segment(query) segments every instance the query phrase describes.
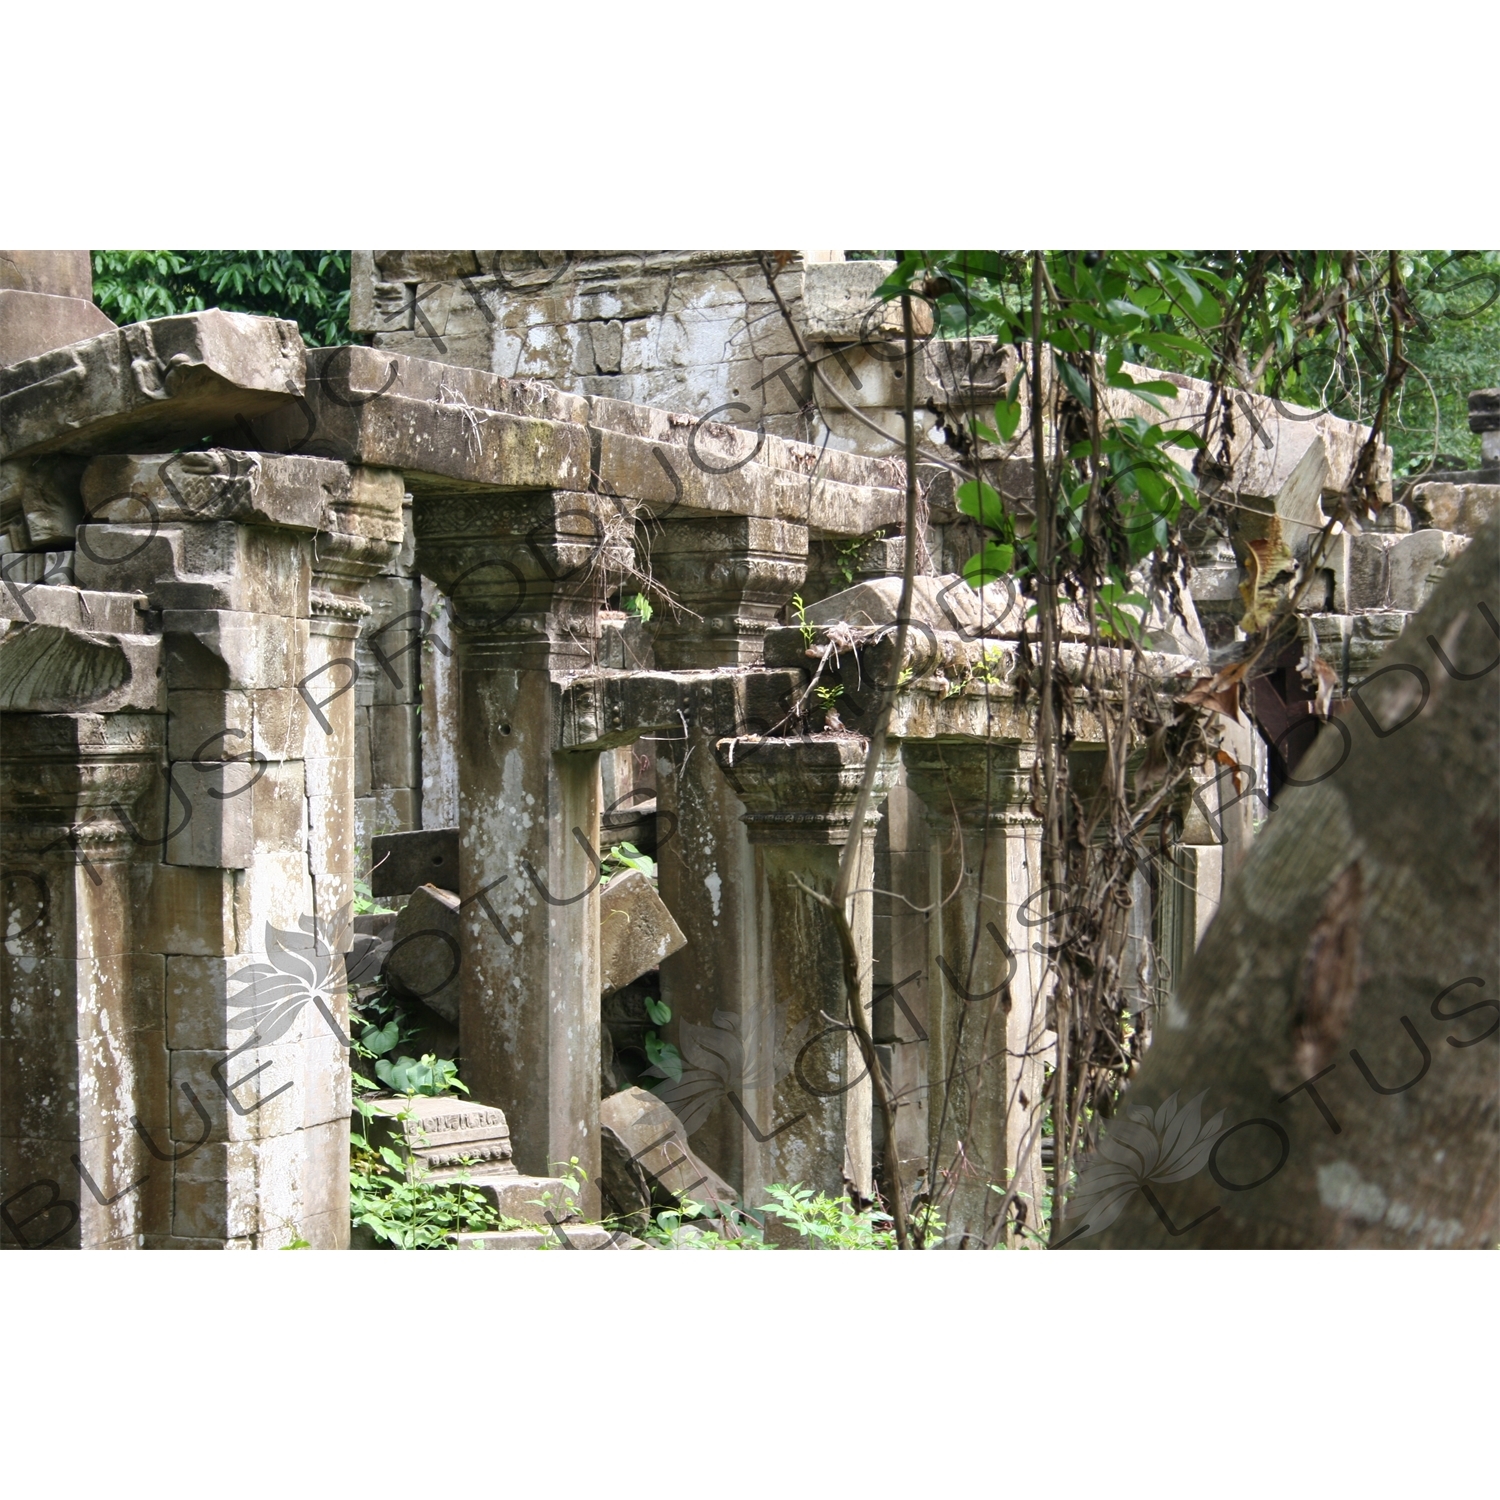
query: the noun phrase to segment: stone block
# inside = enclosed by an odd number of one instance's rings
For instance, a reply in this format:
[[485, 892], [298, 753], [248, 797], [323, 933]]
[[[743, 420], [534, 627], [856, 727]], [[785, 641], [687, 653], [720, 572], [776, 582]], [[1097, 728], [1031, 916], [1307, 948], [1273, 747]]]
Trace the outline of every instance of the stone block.
[[425, 1172], [441, 1180], [467, 1173], [493, 1178], [519, 1177], [513, 1162], [509, 1128], [502, 1109], [451, 1096], [367, 1100], [375, 1113], [365, 1129], [356, 1124], [374, 1145], [389, 1144]]
[[[957, 574], [934, 577], [918, 576], [914, 581], [911, 611], [912, 620], [935, 630], [960, 633], [966, 637], [1006, 638], [1018, 635], [1029, 602], [1016, 590], [997, 583], [976, 591]], [[818, 626], [844, 623], [858, 627], [895, 625], [903, 581], [898, 577], [866, 580], [805, 608], [806, 623]], [[1082, 622], [1064, 608], [1060, 623], [1077, 634]]]
[[217, 760], [253, 749], [253, 713], [251, 692], [242, 689], [233, 691], [187, 690], [173, 692], [168, 727], [168, 756], [171, 761]]
[[1334, 576], [1330, 610], [1341, 615], [1388, 608], [1389, 594], [1388, 553], [1398, 540], [1396, 534], [1367, 532], [1358, 534], [1343, 533], [1332, 538], [1324, 563]]
[[252, 802], [257, 769], [250, 761], [201, 763], [179, 762], [172, 766], [172, 791], [163, 862], [173, 865], [245, 870], [253, 860], [255, 842]]
[[310, 351], [307, 400], [315, 437], [300, 410], [270, 417], [256, 429], [268, 446], [306, 445], [321, 455], [403, 472], [413, 492], [424, 493], [478, 486], [495, 489], [586, 488], [590, 467], [587, 435], [566, 404], [577, 399], [524, 382], [511, 382], [490, 374], [363, 348]]
[[385, 972], [403, 992], [422, 1001], [450, 1024], [458, 1024], [462, 942], [460, 933], [459, 898], [454, 893], [431, 884], [418, 886], [397, 919], [391, 951], [385, 962]]
[[8, 584], [0, 586], [0, 619], [14, 619], [75, 629], [131, 636], [142, 630], [143, 596], [131, 593], [105, 593], [47, 584], [19, 586]]
[[1475, 536], [1500, 509], [1500, 485], [1434, 482], [1415, 486], [1409, 498], [1409, 505], [1419, 528], [1456, 533], [1469, 537]]
[[630, 1161], [640, 1164], [653, 1188], [653, 1200], [664, 1206], [673, 1206], [688, 1198], [711, 1206], [733, 1206], [737, 1200], [735, 1191], [688, 1149], [686, 1131], [677, 1116], [664, 1102], [645, 1090], [633, 1087], [604, 1099], [600, 1105], [600, 1125], [614, 1134]]
[[[286, 688], [297, 691], [307, 657], [308, 623], [282, 615], [233, 611], [168, 609], [162, 612], [167, 691]], [[342, 694], [347, 673], [335, 670], [301, 682], [307, 701], [326, 707]]]
[[456, 889], [459, 881], [459, 830], [455, 827], [388, 834], [375, 838], [371, 851], [371, 889], [375, 896], [404, 895], [427, 883], [447, 889]]
[[[265, 962], [263, 955], [237, 954], [214, 957], [178, 954], [165, 957], [166, 1044], [175, 1051], [226, 1051], [248, 1038], [249, 1030], [229, 1031], [228, 1022], [240, 1013], [230, 1005], [242, 1008], [249, 1003], [251, 985], [238, 979], [241, 973], [252, 965]], [[300, 1019], [287, 1035], [290, 1040], [301, 1037], [306, 1022]]]
[[92, 265], [88, 250], [0, 250], [0, 288], [86, 300], [92, 297]]
[[112, 331], [116, 326], [97, 306], [87, 299], [0, 288], [0, 368], [4, 368]]
[[641, 871], [629, 870], [611, 878], [600, 895], [600, 993], [607, 994], [659, 967], [663, 959], [687, 945], [685, 937], [648, 877]]
[[407, 705], [383, 705], [378, 703], [370, 709], [371, 786], [411, 787], [417, 784], [420, 774], [417, 758], [417, 720], [414, 708]]
[[51, 452], [93, 454], [151, 442], [163, 449], [198, 443], [205, 434], [294, 403], [304, 390], [306, 369], [303, 343], [294, 323], [214, 310], [132, 324], [0, 370], [0, 458]]
[[135, 943], [142, 950], [166, 954], [227, 955], [237, 951], [233, 894], [234, 875], [227, 870], [155, 864], [132, 867], [133, 906], [138, 926]]
[[1444, 566], [1467, 547], [1470, 538], [1443, 531], [1425, 530], [1396, 538], [1387, 553], [1389, 586], [1389, 607], [1395, 610], [1415, 612], [1424, 606], [1436, 587]]
[[223, 521], [309, 532], [335, 529], [334, 518], [348, 513], [351, 503], [351, 476], [347, 465], [313, 457], [214, 449], [171, 455], [118, 455], [92, 459], [81, 477], [81, 498], [90, 521], [142, 523], [149, 518], [164, 523], [188, 521]]
[[148, 595], [154, 608], [179, 610], [230, 610], [307, 617], [312, 566], [312, 541], [291, 542], [284, 533], [227, 522], [182, 522], [165, 524], [151, 523], [87, 524], [79, 529], [75, 572], [81, 587], [117, 591], [137, 591]]
[[[896, 267], [894, 261], [855, 261], [805, 264], [802, 279], [802, 319], [809, 339], [833, 342], [858, 342], [902, 337], [904, 328], [900, 298], [881, 304], [874, 293]], [[931, 310], [925, 302], [913, 300], [914, 333], [923, 338], [932, 332]]]
[[269, 945], [266, 936], [267, 925], [283, 932], [297, 932], [302, 919], [314, 913], [314, 896], [305, 848], [298, 848], [285, 852], [257, 851], [248, 868], [234, 872], [236, 929], [242, 936], [241, 948], [263, 951]]

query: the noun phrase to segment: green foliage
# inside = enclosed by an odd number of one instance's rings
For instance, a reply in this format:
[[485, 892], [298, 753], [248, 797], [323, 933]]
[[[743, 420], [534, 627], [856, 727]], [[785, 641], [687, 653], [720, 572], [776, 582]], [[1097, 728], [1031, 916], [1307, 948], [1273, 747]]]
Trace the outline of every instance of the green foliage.
[[806, 619], [804, 601], [799, 592], [792, 596], [790, 603], [806, 646], [811, 648], [816, 634], [816, 627], [810, 624]]
[[[684, 1066], [682, 1057], [674, 1045], [662, 1039], [656, 1030], [650, 1028], [644, 1033], [643, 1045], [650, 1064], [675, 1082], [681, 1082]], [[648, 997], [645, 1001], [645, 1007], [650, 1020], [657, 1026], [663, 1026], [669, 1022], [672, 1014], [671, 1009], [664, 1001]]]
[[370, 1229], [378, 1241], [399, 1249], [435, 1250], [455, 1248], [446, 1238], [451, 1234], [481, 1232], [499, 1227], [500, 1215], [478, 1190], [461, 1180], [432, 1183], [427, 1175], [410, 1166], [389, 1146], [373, 1149], [364, 1135], [351, 1132], [350, 1204], [352, 1225]]
[[417, 1059], [402, 1055], [393, 1062], [383, 1058], [375, 1062], [375, 1071], [381, 1082], [393, 1091], [413, 1096], [439, 1097], [455, 1089], [467, 1093], [467, 1086], [458, 1079], [456, 1062], [448, 1059], [440, 1059], [429, 1053]]
[[349, 344], [350, 258], [349, 251], [97, 251], [93, 253], [94, 300], [109, 317], [121, 324], [218, 307], [222, 309], [290, 319], [298, 323], [305, 342], [312, 347]]
[[353, 884], [354, 892], [353, 915], [396, 915], [394, 909], [380, 905], [372, 893], [370, 880], [355, 877]]
[[655, 884], [658, 878], [658, 869], [655, 861], [649, 856], [642, 853], [630, 842], [614, 844], [601, 862], [602, 867], [600, 885], [605, 887], [612, 878], [630, 869], [637, 870], [646, 875]]
[[622, 599], [622, 606], [626, 612], [632, 615], [643, 624], [649, 623], [654, 614], [654, 609], [648, 597], [643, 593], [636, 593]]
[[716, 1217], [708, 1206], [685, 1198], [680, 1209], [659, 1211], [638, 1236], [661, 1249], [699, 1250], [769, 1250], [777, 1248], [765, 1240], [763, 1230], [749, 1215], [727, 1211], [727, 1219]]
[[[809, 1249], [862, 1249], [893, 1250], [898, 1248], [894, 1231], [880, 1226], [891, 1223], [891, 1216], [874, 1209], [856, 1210], [846, 1194], [836, 1199], [794, 1183], [790, 1186], [774, 1185], [765, 1189], [774, 1202], [761, 1207], [760, 1212], [772, 1213], [792, 1227]], [[941, 1221], [930, 1216], [922, 1219], [923, 1243], [929, 1248], [941, 1242]]]

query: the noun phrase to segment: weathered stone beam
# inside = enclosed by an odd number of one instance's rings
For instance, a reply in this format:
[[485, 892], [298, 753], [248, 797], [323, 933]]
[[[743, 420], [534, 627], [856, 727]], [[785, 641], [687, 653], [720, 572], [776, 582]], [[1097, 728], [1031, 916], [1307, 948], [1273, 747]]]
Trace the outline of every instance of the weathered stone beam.
[[166, 447], [197, 444], [206, 433], [228, 428], [294, 402], [304, 392], [304, 348], [295, 323], [215, 310], [133, 324], [0, 370], [0, 459], [58, 452], [89, 454], [150, 442]]
[[0, 619], [0, 710], [51, 713], [116, 713], [124, 711], [157, 712], [164, 708], [161, 637], [86, 630], [60, 625]]
[[436, 494], [469, 488], [586, 490], [590, 466], [583, 401], [532, 382], [514, 382], [482, 372], [355, 347], [309, 351], [306, 406], [276, 414], [257, 426], [257, 437], [264, 445], [402, 471], [415, 494]]
[[683, 716], [706, 719], [721, 732], [767, 733], [784, 719], [806, 679], [801, 670], [765, 670], [755, 668], [689, 672], [591, 672], [556, 684], [559, 750], [597, 750], [627, 744], [647, 734], [683, 735]]

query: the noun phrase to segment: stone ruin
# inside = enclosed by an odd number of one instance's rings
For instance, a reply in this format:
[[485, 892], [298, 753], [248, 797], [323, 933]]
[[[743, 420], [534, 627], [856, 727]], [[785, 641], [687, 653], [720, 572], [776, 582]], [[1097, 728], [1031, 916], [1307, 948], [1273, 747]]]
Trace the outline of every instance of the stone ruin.
[[[915, 1188], [946, 1197], [951, 1244], [983, 1241], [1008, 1174], [1040, 1200], [1042, 1074], [1052, 1040], [1036, 948], [1040, 833], [1029, 795], [1035, 733], [1014, 681], [1024, 610], [1013, 589], [970, 590], [956, 575], [979, 541], [942, 467], [924, 463], [921, 535], [901, 538], [900, 347], [873, 292], [889, 266], [826, 254], [748, 256], [356, 252], [351, 324], [369, 345], [307, 350], [292, 323], [213, 310], [114, 329], [91, 302], [87, 255], [0, 253], [0, 840], [5, 928], [0, 953], [0, 1243], [14, 1247], [242, 1248], [349, 1244], [349, 983], [384, 966], [425, 1008], [434, 1036], [460, 1053], [470, 1100], [423, 1100], [417, 1129], [390, 1122], [389, 1134], [436, 1175], [467, 1169], [494, 1204], [522, 1219], [576, 1157], [583, 1215], [687, 1195], [756, 1204], [776, 1181], [870, 1196], [892, 1151]], [[1198, 786], [1162, 861], [1138, 875], [1130, 941], [1143, 1004], [1166, 1000], [1277, 787], [1291, 775], [1318, 722], [1295, 658], [1318, 655], [1346, 698], [1500, 498], [1500, 394], [1470, 402], [1485, 467], [1432, 480], [1386, 501], [1373, 528], [1339, 534], [1295, 648], [1250, 685], [1252, 723], [1225, 730], [1236, 768]], [[1324, 524], [1320, 501], [1344, 488], [1365, 433], [1341, 420], [1243, 394], [1230, 466], [1237, 527], [1192, 529], [1187, 619], [1154, 604], [1143, 662], [1115, 664], [1161, 684], [1206, 671], [1237, 636], [1244, 545], [1276, 520], [1295, 552]], [[852, 909], [865, 1002], [897, 1106], [895, 1141], [883, 1140], [844, 1007], [836, 936], [799, 886], [828, 887], [849, 838], [863, 851]], [[933, 340], [925, 329], [917, 385], [925, 454], [946, 442], [945, 422], [999, 394], [1013, 356], [992, 343]], [[616, 1056], [632, 1033], [628, 996], [644, 974], [658, 984], [686, 1070], [643, 1091]], [[878, 683], [904, 668], [876, 805], [861, 829], [850, 825]], [[903, 547], [919, 546], [915, 626], [905, 664], [891, 660]], [[602, 852], [625, 838], [656, 857], [659, 873], [601, 879]], [[405, 903], [396, 918], [354, 915], [356, 878]], [[1030, 466], [988, 455], [998, 489], [1024, 504]], [[1206, 389], [1178, 376], [1174, 416], [1200, 411]], [[541, 1243], [541, 1229], [474, 1239], [498, 1247]], [[1085, 735], [1070, 751], [1083, 778], [1100, 748]], [[641, 591], [657, 601], [648, 622], [619, 605]], [[574, 1226], [578, 1248], [620, 1239]], [[814, 383], [805, 347], [843, 399]]]

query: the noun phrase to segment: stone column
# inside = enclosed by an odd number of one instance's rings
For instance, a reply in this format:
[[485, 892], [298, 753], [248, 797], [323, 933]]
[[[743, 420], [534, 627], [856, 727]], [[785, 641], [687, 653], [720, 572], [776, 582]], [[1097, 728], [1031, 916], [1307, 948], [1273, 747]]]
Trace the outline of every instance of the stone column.
[[894, 748], [888, 755], [865, 828], [854, 832], [849, 825], [868, 749], [860, 737], [831, 736], [799, 739], [724, 739], [716, 747], [718, 762], [748, 808], [744, 820], [753, 851], [755, 924], [749, 954], [754, 966], [749, 1005], [740, 1022], [741, 1066], [731, 1102], [742, 1130], [743, 1193], [753, 1205], [770, 1183], [800, 1184], [837, 1196], [849, 1186], [863, 1196], [871, 1194], [871, 1085], [853, 1030], [839, 1023], [847, 1014], [842, 954], [832, 917], [797, 882], [826, 893], [833, 885], [844, 846], [850, 836], [861, 838], [861, 857], [850, 905], [851, 923], [861, 960], [860, 1004], [870, 1010], [871, 877], [874, 827], [895, 761]]
[[4, 1248], [134, 1248], [171, 1215], [172, 1169], [154, 1165], [136, 1121], [159, 1142], [167, 1137], [168, 1061], [162, 1014], [163, 959], [135, 952], [139, 942], [131, 896], [132, 816], [143, 793], [160, 778], [164, 720], [148, 714], [10, 714], [0, 729], [0, 801], [4, 862], [0, 885], [5, 927], [0, 952], [0, 1193], [5, 1215]]
[[[712, 1041], [736, 1027], [742, 1044], [748, 1036], [755, 1007], [756, 940], [755, 862], [743, 817], [746, 809], [714, 757], [719, 737], [773, 732], [775, 723], [721, 723], [712, 682], [700, 680], [683, 693], [683, 731], [656, 741], [659, 893], [685, 933], [687, 946], [661, 964], [662, 998], [672, 1010], [676, 1037], [691, 1065], [718, 1061], [725, 1048]], [[686, 609], [679, 619], [660, 603], [653, 642], [656, 666], [667, 670], [759, 664], [765, 632], [802, 581], [808, 551], [807, 528], [796, 523], [739, 517], [673, 519], [641, 528], [642, 563]], [[737, 1188], [745, 1184], [745, 1143], [753, 1140], [726, 1092], [743, 1095], [733, 1080], [725, 1080], [726, 1095], [717, 1099], [692, 1133], [693, 1150]], [[699, 1035], [709, 1039], [701, 1053], [687, 1039]]]
[[146, 1243], [164, 1247], [280, 1247], [300, 1237], [321, 1248], [347, 1244], [348, 1056], [342, 1039], [348, 1016], [338, 948], [346, 945], [350, 885], [348, 816], [352, 809], [352, 674], [324, 668], [348, 643], [310, 629], [314, 565], [325, 602], [331, 587], [356, 587], [358, 572], [331, 578], [367, 538], [340, 540], [341, 516], [360, 510], [343, 463], [219, 450], [176, 456], [95, 458], [82, 479], [89, 524], [80, 528], [78, 568], [83, 579], [139, 589], [161, 616], [166, 697], [168, 778], [142, 822], [143, 837], [162, 831], [133, 867], [132, 904], [141, 927], [140, 949], [164, 963], [170, 1115], [156, 1145], [171, 1181], [170, 1224]]
[[537, 1176], [576, 1155], [589, 1174], [590, 1195], [599, 1171], [599, 751], [558, 752], [557, 689], [561, 679], [588, 664], [598, 639], [597, 612], [617, 571], [629, 558], [629, 542], [613, 529], [618, 512], [598, 495], [546, 491], [416, 498], [417, 567], [449, 595], [457, 662], [461, 928], [461, 1032], [464, 1076], [476, 1100], [505, 1109], [520, 1169]]
[[978, 1249], [993, 1232], [1003, 1193], [1013, 1172], [1030, 1224], [1038, 1223], [1044, 1181], [1040, 1159], [1045, 1009], [1040, 989], [1041, 957], [1032, 947], [1041, 932], [1040, 826], [1028, 804], [1032, 749], [1018, 745], [905, 741], [902, 749], [907, 781], [928, 808], [931, 900], [938, 903], [929, 923], [929, 1127], [934, 1175], [930, 1189], [947, 1223], [947, 1244]]

